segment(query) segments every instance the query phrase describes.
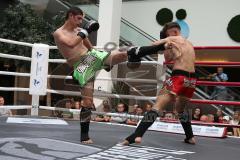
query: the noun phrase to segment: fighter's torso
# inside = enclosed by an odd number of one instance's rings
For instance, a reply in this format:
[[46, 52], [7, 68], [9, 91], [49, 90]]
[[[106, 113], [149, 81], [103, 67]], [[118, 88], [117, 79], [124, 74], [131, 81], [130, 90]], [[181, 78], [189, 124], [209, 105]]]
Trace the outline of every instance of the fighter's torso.
[[175, 36], [177, 37], [169, 37], [170, 41], [171, 42], [173, 46], [172, 49], [169, 49], [164, 52], [164, 54], [169, 54], [173, 56], [178, 58], [173, 58], [174, 66], [173, 64], [173, 69], [176, 70], [182, 70], [190, 72], [195, 72], [195, 52], [193, 46], [189, 41], [184, 38], [180, 36]]
[[[55, 42], [59, 50], [63, 56], [65, 58], [66, 58], [68, 64], [71, 66], [75, 63], [78, 62], [79, 58], [83, 55], [87, 53], [87, 48], [83, 45], [83, 41], [79, 42], [75, 47], [70, 47], [65, 44], [62, 42], [57, 38], [55, 38]], [[77, 29], [72, 32], [68, 32], [70, 31], [65, 30], [61, 27], [55, 32], [59, 32], [56, 34], [63, 34], [65, 36], [69, 37], [69, 39], [75, 39], [78, 32], [78, 29]]]

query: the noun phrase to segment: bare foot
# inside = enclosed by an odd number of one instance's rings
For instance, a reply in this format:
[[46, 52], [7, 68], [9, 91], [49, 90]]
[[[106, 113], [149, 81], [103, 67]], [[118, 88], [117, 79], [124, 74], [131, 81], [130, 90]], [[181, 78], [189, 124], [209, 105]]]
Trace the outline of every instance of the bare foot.
[[[140, 137], [136, 137], [135, 139], [135, 143], [138, 144], [140, 144], [142, 140], [142, 138]], [[120, 144], [123, 145], [129, 145], [130, 144], [129, 141], [125, 140]]]
[[136, 137], [135, 139], [135, 143], [140, 144], [142, 140], [142, 138], [140, 137]]
[[196, 141], [194, 137], [191, 138], [187, 140], [185, 138], [184, 142], [186, 143], [195, 145], [196, 143]]
[[125, 146], [129, 145], [129, 141], [125, 140], [119, 144], [123, 145], [127, 145]]
[[90, 139], [86, 141], [81, 141], [82, 144], [93, 144], [93, 141]]

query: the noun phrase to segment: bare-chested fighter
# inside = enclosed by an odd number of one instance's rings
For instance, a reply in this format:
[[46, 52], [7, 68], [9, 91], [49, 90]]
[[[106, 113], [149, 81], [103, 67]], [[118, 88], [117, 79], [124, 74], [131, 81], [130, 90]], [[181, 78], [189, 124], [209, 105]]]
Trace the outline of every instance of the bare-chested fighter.
[[82, 107], [80, 115], [81, 119], [80, 123], [81, 127], [81, 142], [86, 144], [93, 143], [89, 136], [89, 127], [91, 115], [91, 109], [93, 105], [93, 82], [96, 72], [100, 70], [106, 66], [112, 66], [119, 63], [126, 61], [128, 59], [129, 62], [139, 62], [141, 57], [150, 54], [154, 54], [160, 50], [165, 49], [163, 42], [165, 43], [166, 41], [159, 43], [159, 45], [155, 45], [129, 48], [128, 50], [115, 50], [110, 53], [102, 51], [95, 50], [87, 37], [92, 32], [98, 30], [99, 24], [95, 22], [91, 21], [85, 27], [81, 28], [80, 27], [84, 18], [84, 14], [80, 8], [76, 7], [72, 7], [67, 11], [65, 23], [53, 33], [54, 38], [59, 50], [67, 61], [70, 66], [74, 68], [73, 73], [73, 79], [77, 81], [82, 88], [81, 92], [83, 99], [82, 103]]
[[153, 110], [146, 112], [142, 120], [137, 128], [134, 133], [125, 139], [122, 144], [127, 145], [133, 143], [141, 143], [142, 137], [147, 130], [154, 122], [158, 116], [158, 112], [162, 110], [169, 102], [175, 101], [175, 105], [178, 115], [180, 121], [185, 132], [186, 138], [184, 142], [192, 144], [195, 144], [195, 141], [193, 133], [189, 116], [184, 110], [195, 90], [196, 83], [195, 68], [195, 54], [194, 49], [191, 43], [187, 40], [181, 36], [181, 30], [179, 24], [174, 22], [171, 22], [166, 24], [161, 32], [161, 39], [152, 43], [157, 46], [167, 40], [167, 43], [165, 43], [165, 47], [164, 56], [166, 61], [173, 61], [173, 71], [171, 77], [166, 80], [160, 92]]

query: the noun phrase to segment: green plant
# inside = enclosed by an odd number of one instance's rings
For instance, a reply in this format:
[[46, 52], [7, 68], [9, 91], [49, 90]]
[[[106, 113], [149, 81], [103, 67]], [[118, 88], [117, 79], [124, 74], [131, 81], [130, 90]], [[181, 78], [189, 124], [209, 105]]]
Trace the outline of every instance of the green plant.
[[[18, 3], [14, 5], [11, 5], [3, 11], [2, 16], [2, 20], [0, 24], [0, 37], [2, 38], [19, 41], [31, 43], [42, 43], [52, 45], [54, 45], [54, 41], [52, 35], [52, 33], [60, 23], [59, 22], [59, 18], [56, 18], [56, 22], [55, 20], [52, 25], [45, 20], [44, 20], [42, 16], [37, 14], [32, 10], [30, 5], [26, 5], [22, 3]], [[25, 56], [30, 57], [31, 55], [31, 48], [29, 47], [3, 43], [0, 43], [0, 52], [7, 54], [11, 54]], [[62, 57], [56, 50], [55, 51], [51, 51], [50, 58], [58, 58]]]

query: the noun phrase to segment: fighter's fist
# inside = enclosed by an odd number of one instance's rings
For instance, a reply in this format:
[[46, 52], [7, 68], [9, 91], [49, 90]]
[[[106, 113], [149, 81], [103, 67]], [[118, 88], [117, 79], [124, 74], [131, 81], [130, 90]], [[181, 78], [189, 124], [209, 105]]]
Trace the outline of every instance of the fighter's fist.
[[83, 29], [81, 29], [78, 33], [77, 35], [81, 37], [83, 39], [85, 39], [88, 35], [88, 34], [87, 30]]
[[94, 21], [95, 20], [90, 20], [90, 21], [86, 23], [83, 27], [88, 33], [89, 34], [94, 31], [97, 31], [99, 28], [100, 27], [98, 22]]

